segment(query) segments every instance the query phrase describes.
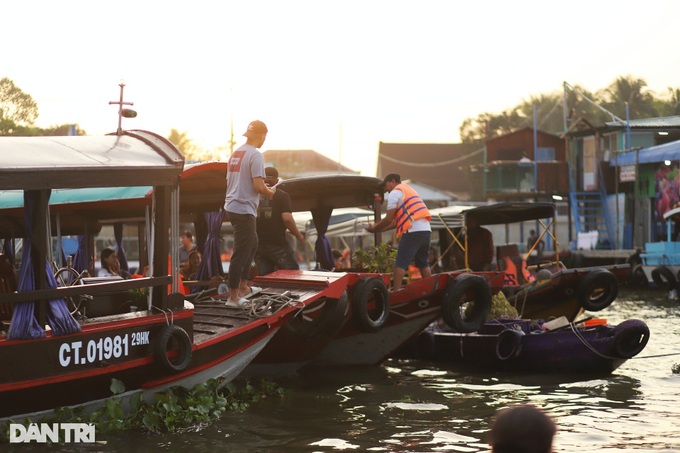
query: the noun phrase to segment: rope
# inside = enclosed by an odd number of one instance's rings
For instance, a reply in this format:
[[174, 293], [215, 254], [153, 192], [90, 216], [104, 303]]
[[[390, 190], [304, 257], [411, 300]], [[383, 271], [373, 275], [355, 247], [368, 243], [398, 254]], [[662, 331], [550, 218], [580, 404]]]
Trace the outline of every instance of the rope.
[[517, 310], [517, 303], [519, 298], [522, 297], [521, 310], [518, 310], [518, 314], [520, 318], [523, 317], [523, 313], [525, 308], [526, 301], [531, 288], [537, 283], [534, 281], [524, 285], [512, 298], [513, 300], [513, 305]]
[[610, 360], [617, 360], [622, 358], [620, 358], [607, 356], [602, 354], [590, 345], [587, 341], [577, 330], [574, 323], [569, 323], [570, 329], [579, 340], [592, 352], [598, 356]]
[[[152, 304], [151, 309], [151, 310], [155, 309], [160, 312], [164, 314], [167, 326], [168, 325], [170, 325], [174, 324], [174, 312], [171, 310], [164, 310], [160, 308], [153, 305]], [[168, 313], [170, 317], [170, 319], [168, 319], [168, 318]]]
[[[597, 355], [604, 358], [612, 360], [617, 360], [621, 358], [607, 356], [600, 353], [593, 348], [592, 347], [575, 328], [575, 324], [570, 322], [570, 327], [572, 331], [582, 342], [589, 349]], [[640, 357], [631, 357], [626, 360], [637, 359], [643, 359], [663, 357], [678, 355], [680, 355], [680, 351], [676, 353], [672, 353], [662, 354]]]
[[250, 317], [257, 318], [261, 318], [268, 317], [288, 307], [293, 307], [299, 310], [304, 309], [306, 305], [304, 303], [289, 296], [289, 291], [282, 294], [271, 294], [261, 295], [251, 299], [246, 303], [242, 307], [244, 313]]
[[671, 356], [680, 355], [680, 351], [675, 353], [661, 354], [648, 356], [640, 357], [634, 357], [632, 358], [639, 359], [643, 359], [654, 358]]

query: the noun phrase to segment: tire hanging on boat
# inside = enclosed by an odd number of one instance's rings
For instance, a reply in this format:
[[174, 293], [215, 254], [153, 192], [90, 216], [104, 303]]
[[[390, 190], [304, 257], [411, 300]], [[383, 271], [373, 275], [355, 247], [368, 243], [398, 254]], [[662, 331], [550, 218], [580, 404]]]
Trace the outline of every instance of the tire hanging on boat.
[[648, 326], [643, 321], [635, 319], [630, 319], [622, 322], [614, 328], [612, 349], [615, 356], [623, 358], [631, 358], [640, 353], [646, 345], [649, 339], [650, 332]]
[[606, 269], [598, 269], [588, 273], [584, 279], [577, 285], [577, 299], [583, 308], [589, 311], [598, 311], [607, 307], [614, 301], [618, 294], [618, 281], [615, 275], [610, 271]]
[[355, 286], [352, 295], [352, 311], [360, 330], [364, 332], [374, 332], [380, 329], [384, 325], [388, 318], [390, 313], [390, 302], [388, 289], [381, 279], [377, 278], [362, 278]]
[[327, 298], [317, 306], [308, 307], [289, 320], [283, 327], [291, 333], [308, 341], [314, 341], [319, 340], [336, 333], [343, 323], [349, 307], [348, 295], [345, 290], [339, 298]]
[[[192, 359], [192, 344], [191, 339], [188, 334], [182, 327], [175, 325], [167, 325], [162, 328], [158, 337], [154, 342], [153, 349], [153, 353], [156, 360], [165, 368], [169, 371], [178, 372], [185, 370], [189, 365]], [[168, 356], [168, 352], [174, 351], [175, 349], [178, 353], [172, 357]]]
[[517, 357], [521, 353], [522, 347], [522, 333], [512, 329], [505, 329], [497, 336], [496, 345], [496, 357], [502, 361]]
[[443, 320], [453, 330], [463, 333], [470, 333], [479, 330], [485, 321], [490, 311], [492, 302], [492, 293], [489, 285], [485, 279], [479, 276], [465, 273], [460, 275], [449, 283], [444, 293], [441, 307]]
[[677, 281], [673, 273], [668, 267], [664, 266], [657, 266], [651, 271], [651, 276], [657, 288], [668, 290], [675, 288]]
[[632, 270], [630, 280], [634, 287], [643, 288], [648, 288], [649, 284], [647, 277], [641, 264], [637, 264]]

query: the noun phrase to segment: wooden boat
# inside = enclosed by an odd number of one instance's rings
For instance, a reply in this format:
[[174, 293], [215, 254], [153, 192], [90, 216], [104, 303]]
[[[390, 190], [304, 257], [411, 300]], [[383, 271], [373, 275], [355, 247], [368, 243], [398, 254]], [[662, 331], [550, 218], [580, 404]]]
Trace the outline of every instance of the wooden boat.
[[[4, 237], [20, 232], [23, 237], [24, 254], [19, 279], [14, 278], [13, 269], [0, 267], [3, 277], [0, 289], [0, 318], [3, 322], [0, 340], [0, 419], [44, 412], [62, 406], [98, 405], [111, 396], [110, 386], [113, 378], [122, 381], [126, 389], [121, 398], [141, 391], [147, 399], [155, 392], [177, 385], [190, 386], [211, 378], [223, 378], [223, 385], [235, 377], [300, 308], [320, 303], [329, 295], [344, 292], [344, 285], [326, 281], [306, 285], [303, 293], [270, 285], [267, 296], [249, 304], [250, 311], [227, 307], [219, 300], [193, 304], [180, 294], [166, 289], [177, 279], [168, 273], [168, 237], [163, 232], [177, 233], [177, 184], [184, 165], [182, 154], [164, 138], [147, 131], [128, 131], [101, 137], [0, 137], [0, 190], [21, 190], [25, 200], [18, 217], [3, 214], [0, 229]], [[57, 287], [48, 259], [49, 225], [57, 223], [49, 208], [50, 190], [62, 188], [81, 189], [149, 186], [154, 187], [148, 198], [152, 207], [149, 224], [152, 276], [129, 280], [99, 279], [81, 280], [84, 284]], [[123, 211], [112, 209], [119, 201], [99, 200], [99, 208], [82, 210], [83, 204], [55, 207], [64, 226], [87, 225], [87, 221], [137, 216], [134, 203], [122, 202]], [[130, 290], [148, 288], [147, 305], [131, 311]], [[275, 301], [273, 295], [285, 292], [289, 297]], [[78, 307], [69, 306], [65, 300], [73, 300]]]
[[[346, 285], [346, 301], [340, 310], [336, 305], [332, 315], [319, 317], [327, 322], [333, 319], [332, 328], [314, 329], [324, 337], [300, 337], [299, 332], [292, 331], [295, 319], [287, 324], [246, 369], [244, 373], [269, 374], [279, 370], [290, 373], [304, 366], [371, 365], [382, 362], [403, 343], [423, 330], [430, 323], [442, 315], [455, 328], [464, 331], [473, 331], [480, 327], [490, 307], [491, 295], [502, 287], [502, 273], [491, 272], [475, 275], [462, 271], [438, 274], [424, 279], [413, 280], [396, 293], [388, 292], [391, 274], [361, 272], [357, 269], [340, 272], [316, 271], [322, 278], [342, 275]], [[327, 225], [334, 209], [360, 206], [372, 209], [376, 217], [380, 215], [382, 192], [379, 178], [348, 175], [336, 175], [290, 179], [281, 183], [278, 187], [290, 194], [293, 212], [312, 211], [318, 236], [315, 246], [319, 266], [323, 269], [332, 269], [332, 258], [323, 225]], [[293, 279], [295, 275], [287, 271], [278, 271], [267, 276], [259, 276], [254, 280], [266, 286], [268, 279]], [[310, 327], [321, 324], [308, 310], [299, 316], [309, 317]], [[375, 239], [379, 243], [379, 234]]]
[[630, 264], [625, 264], [567, 269], [560, 261], [560, 254], [554, 219], [555, 207], [550, 203], [511, 202], [476, 207], [456, 206], [432, 210], [432, 228], [449, 232], [448, 248], [442, 255], [458, 249], [464, 258], [464, 267], [469, 268], [470, 257], [468, 252], [469, 248], [465, 236], [466, 225], [471, 222], [480, 225], [506, 225], [506, 230], [510, 225], [528, 221], [538, 222], [541, 227], [537, 241], [550, 237], [553, 249], [543, 255], [543, 260], [529, 266], [526, 261], [538, 243], [522, 255], [517, 244], [496, 245], [495, 262], [490, 267], [505, 272], [503, 291], [522, 318], [537, 319], [565, 316], [572, 322], [585, 310], [596, 312], [609, 306], [617, 297], [619, 285], [627, 280], [630, 275]]
[[[291, 374], [310, 362], [338, 331], [349, 317], [348, 306], [349, 302], [346, 289], [349, 280], [344, 274], [313, 271], [278, 271], [273, 274], [255, 277], [253, 285], [263, 288], [264, 297], [273, 292], [289, 292], [293, 295], [303, 295], [323, 289], [323, 293], [303, 310], [298, 310], [275, 335], [275, 339], [267, 344], [254, 358], [242, 375], [268, 377]], [[223, 205], [226, 188], [227, 162], [206, 162], [187, 166], [180, 176], [179, 212], [183, 222], [193, 222], [200, 243], [209, 239], [201, 240], [200, 236], [209, 237], [211, 232], [205, 230], [229, 230], [230, 226], [226, 219], [211, 223], [205, 220], [211, 214], [215, 215]], [[218, 296], [213, 290], [195, 295], [192, 299], [197, 307], [212, 303]], [[217, 250], [208, 251], [204, 249], [203, 262], [214, 262], [212, 271], [208, 273], [206, 278], [216, 275], [215, 270], [220, 257]], [[374, 184], [370, 188], [364, 195], [373, 197]], [[347, 203], [356, 203], [356, 197]], [[357, 193], [362, 193], [363, 189], [357, 189]], [[326, 201], [331, 198], [326, 194]]]
[[[311, 366], [376, 365], [387, 359], [406, 342], [442, 316], [457, 331], [474, 331], [479, 328], [488, 310], [492, 291], [498, 291], [502, 284], [502, 274], [491, 272], [472, 274], [461, 271], [435, 274], [429, 277], [415, 280], [405, 285], [402, 291], [388, 293], [389, 275], [370, 276], [362, 273], [352, 273], [348, 288], [351, 310], [350, 319], [328, 344], [312, 361]], [[470, 315], [464, 311], [472, 305]]]
[[528, 373], [545, 373], [606, 375], [614, 371], [629, 359], [639, 354], [646, 346], [650, 334], [648, 326], [641, 320], [627, 320], [615, 326], [609, 326], [604, 319], [589, 319], [582, 322], [573, 323], [565, 321], [550, 330], [545, 328], [546, 324], [526, 319], [504, 319], [487, 321], [477, 333], [461, 334], [435, 328], [420, 333], [418, 346], [413, 357], [447, 363], [469, 369], [488, 371], [502, 371]]
[[668, 292], [675, 291], [674, 297], [677, 297], [677, 285], [680, 280], [680, 242], [676, 242], [674, 236], [674, 226], [680, 213], [680, 208], [674, 208], [663, 214], [663, 218], [666, 223], [665, 241], [651, 242], [646, 243], [644, 253], [640, 253], [641, 264], [637, 265], [633, 270], [635, 282], [646, 282], [646, 286], [654, 287]]

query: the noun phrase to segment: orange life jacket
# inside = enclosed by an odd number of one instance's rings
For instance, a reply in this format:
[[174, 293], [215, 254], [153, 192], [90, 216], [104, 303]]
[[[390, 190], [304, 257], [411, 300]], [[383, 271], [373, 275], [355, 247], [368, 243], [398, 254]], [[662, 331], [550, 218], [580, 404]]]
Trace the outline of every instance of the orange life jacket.
[[505, 256], [504, 259], [505, 266], [504, 273], [504, 284], [507, 286], [519, 286], [525, 283], [531, 282], [535, 280], [535, 278], [527, 268], [526, 260], [521, 259], [520, 270], [519, 274], [514, 260], [510, 256]]
[[403, 183], [396, 186], [393, 190], [400, 190], [403, 194], [403, 201], [401, 205], [397, 207], [394, 220], [396, 225], [396, 234], [398, 238], [404, 233], [410, 229], [414, 220], [418, 220], [426, 218], [429, 221], [431, 217], [430, 213], [425, 204], [416, 192], [409, 186]]

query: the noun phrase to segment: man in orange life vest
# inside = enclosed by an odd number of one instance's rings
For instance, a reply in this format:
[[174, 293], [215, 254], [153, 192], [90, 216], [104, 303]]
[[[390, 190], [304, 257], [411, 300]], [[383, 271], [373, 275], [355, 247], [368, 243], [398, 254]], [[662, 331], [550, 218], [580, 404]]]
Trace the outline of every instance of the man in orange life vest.
[[387, 201], [387, 207], [386, 216], [378, 222], [369, 224], [365, 229], [370, 232], [380, 232], [396, 227], [396, 235], [400, 238], [393, 275], [393, 291], [401, 289], [402, 281], [408, 267], [413, 259], [423, 278], [431, 276], [431, 271], [428, 260], [431, 236], [430, 213], [419, 195], [409, 186], [401, 182], [400, 175], [391, 172], [384, 179], [382, 184], [389, 195]]

